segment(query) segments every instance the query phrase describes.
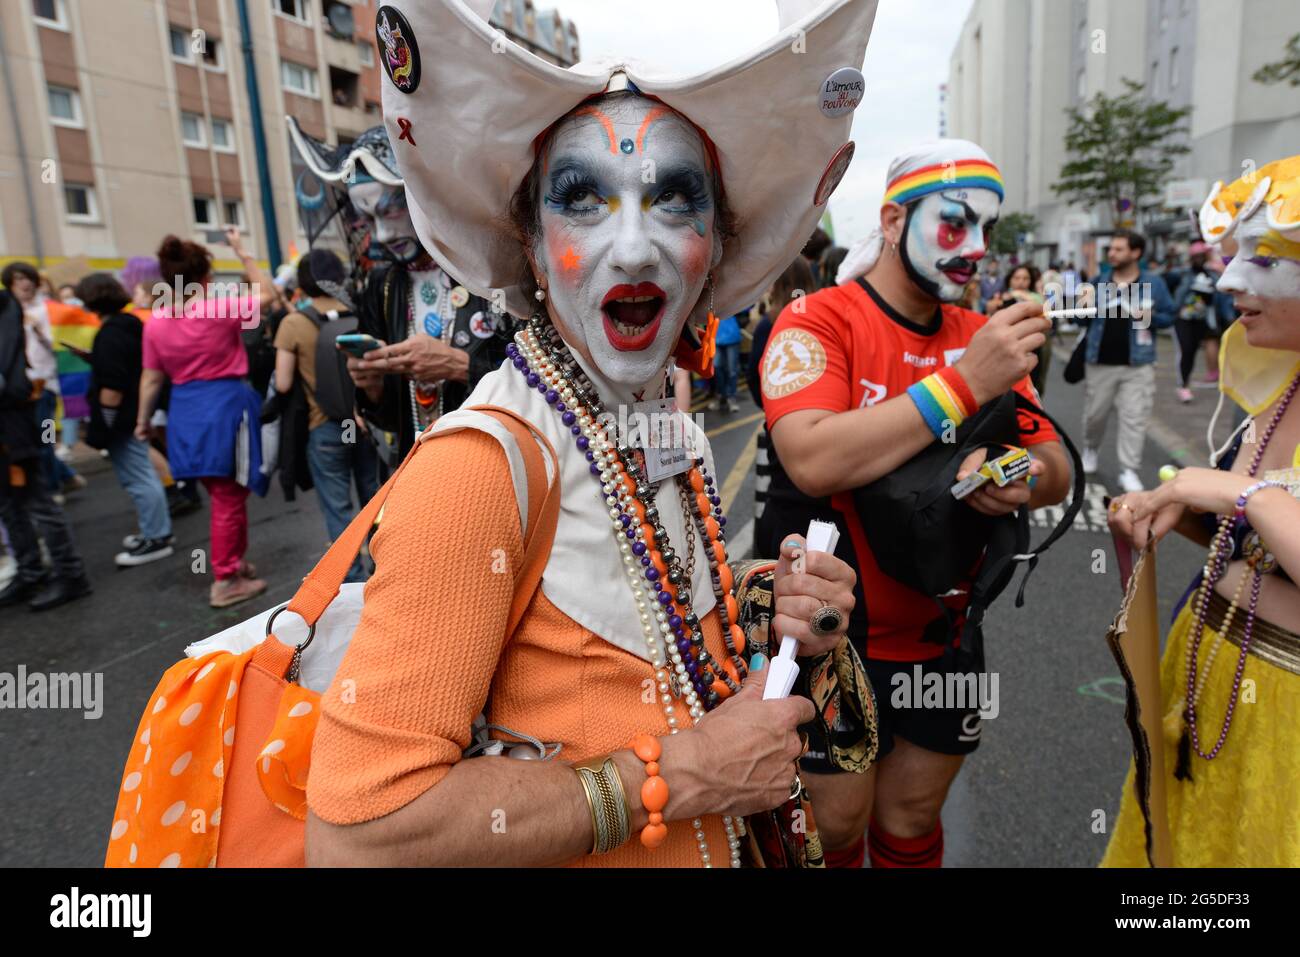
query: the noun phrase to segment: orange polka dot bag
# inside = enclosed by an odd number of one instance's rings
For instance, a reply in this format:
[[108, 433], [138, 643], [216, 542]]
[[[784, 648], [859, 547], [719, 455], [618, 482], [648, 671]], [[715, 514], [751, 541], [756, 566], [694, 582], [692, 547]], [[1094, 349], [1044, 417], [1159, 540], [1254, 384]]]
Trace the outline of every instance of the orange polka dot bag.
[[[337, 595], [346, 573], [381, 511], [389, 491], [422, 442], [326, 552], [287, 605], [269, 617], [265, 640], [241, 654], [221, 650], [180, 661], [166, 671], [144, 710], [126, 762], [105, 859], [106, 867], [303, 867], [307, 780], [321, 694], [298, 683], [301, 655], [323, 613]], [[526, 572], [517, 584], [510, 620], [512, 630], [538, 585], [545, 561], [531, 560], [549, 553], [559, 507], [558, 481], [543, 495], [529, 495]], [[524, 422], [508, 410], [478, 407], [496, 417], [512, 433], [523, 456], [529, 489], [546, 488], [547, 476], [542, 453]], [[281, 610], [293, 611], [309, 624], [308, 639], [296, 648], [281, 642], [270, 629]], [[554, 450], [542, 439], [554, 461]]]

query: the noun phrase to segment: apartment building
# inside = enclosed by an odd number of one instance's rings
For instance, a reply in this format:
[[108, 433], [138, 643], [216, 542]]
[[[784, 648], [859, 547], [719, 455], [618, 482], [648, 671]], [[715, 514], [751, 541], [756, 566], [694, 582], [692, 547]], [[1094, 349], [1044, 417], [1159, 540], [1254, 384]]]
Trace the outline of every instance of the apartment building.
[[1286, 38], [1300, 32], [1300, 3], [1284, 0], [975, 0], [951, 57], [947, 96], [948, 134], [978, 141], [1001, 166], [1008, 190], [1004, 210], [1031, 212], [1040, 223], [1029, 244], [1037, 261], [1072, 258], [1093, 269], [1113, 222], [1109, 210], [1086, 209], [1063, 202], [1051, 189], [1066, 159], [1067, 109], [1080, 106], [1098, 92], [1120, 95], [1125, 77], [1145, 83], [1147, 93], [1176, 107], [1192, 107], [1186, 141], [1192, 152], [1179, 159], [1170, 175], [1171, 192], [1143, 199], [1141, 227], [1157, 239], [1157, 250], [1191, 237], [1190, 213], [1216, 179], [1236, 179], [1247, 162], [1263, 163], [1295, 152], [1300, 141], [1300, 100], [1291, 86], [1262, 86], [1251, 78], [1260, 65], [1281, 58]]
[[[131, 255], [150, 254], [167, 231], [211, 245], [220, 270], [239, 268], [221, 236], [223, 226], [239, 226], [258, 259], [282, 261], [306, 243], [298, 222], [294, 188], [303, 171], [285, 133], [284, 116], [293, 115], [307, 132], [329, 142], [347, 142], [381, 121], [380, 67], [373, 33], [378, 0], [0, 0], [0, 128], [9, 134], [0, 138], [0, 262], [21, 258], [49, 264], [84, 255], [95, 268], [116, 269]], [[538, 11], [531, 0], [500, 0], [492, 19], [503, 31], [541, 57], [566, 66], [578, 58], [577, 28], [552, 10]]]

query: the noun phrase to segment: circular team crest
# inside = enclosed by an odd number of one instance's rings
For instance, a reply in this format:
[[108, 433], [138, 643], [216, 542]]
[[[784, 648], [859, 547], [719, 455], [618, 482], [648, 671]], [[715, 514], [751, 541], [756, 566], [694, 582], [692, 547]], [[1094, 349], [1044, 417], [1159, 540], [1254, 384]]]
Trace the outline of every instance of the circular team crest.
[[391, 6], [385, 5], [378, 9], [376, 17], [376, 36], [378, 41], [379, 53], [385, 71], [396, 90], [406, 94], [414, 93], [419, 84], [421, 76], [420, 56], [416, 39], [409, 23], [400, 11]]
[[825, 350], [817, 338], [807, 331], [800, 329], [786, 329], [777, 335], [768, 346], [763, 366], [762, 389], [764, 396], [771, 399], [779, 399], [798, 391], [816, 382], [824, 372], [827, 364]]

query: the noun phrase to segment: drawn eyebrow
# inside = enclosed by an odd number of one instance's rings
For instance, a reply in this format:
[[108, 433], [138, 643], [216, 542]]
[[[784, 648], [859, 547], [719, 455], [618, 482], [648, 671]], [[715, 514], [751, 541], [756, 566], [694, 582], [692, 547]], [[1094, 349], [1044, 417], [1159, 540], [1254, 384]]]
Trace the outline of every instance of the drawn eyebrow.
[[967, 220], [972, 224], [978, 224], [979, 220], [979, 215], [963, 200], [955, 196], [950, 195], [946, 192], [941, 191], [940, 194], [944, 199], [960, 206]]

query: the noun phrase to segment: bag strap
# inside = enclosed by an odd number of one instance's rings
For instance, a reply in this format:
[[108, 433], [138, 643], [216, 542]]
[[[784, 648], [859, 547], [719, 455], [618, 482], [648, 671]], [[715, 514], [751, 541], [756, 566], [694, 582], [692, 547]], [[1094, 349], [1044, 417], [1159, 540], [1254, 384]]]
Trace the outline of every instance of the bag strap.
[[[536, 589], [550, 551], [559, 510], [559, 459], [549, 440], [515, 412], [497, 406], [473, 406], [464, 408], [491, 415], [503, 424], [515, 439], [524, 460], [528, 487], [528, 526], [524, 543], [525, 553], [517, 583], [509, 621], [513, 630]], [[362, 509], [307, 576], [285, 607], [304, 619], [309, 627], [314, 626], [337, 594], [357, 554], [380, 514], [391, 490], [404, 470], [425, 442], [417, 441], [393, 475]], [[555, 466], [555, 481], [550, 483], [545, 496], [536, 495], [536, 490], [546, 484], [546, 471], [542, 454], [532, 436], [543, 442]]]

